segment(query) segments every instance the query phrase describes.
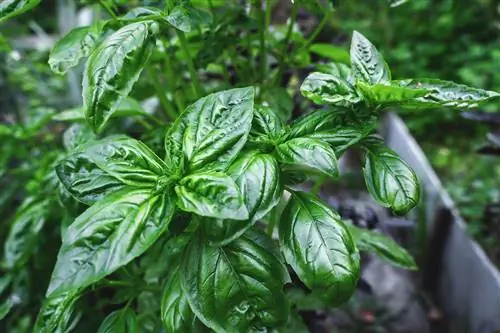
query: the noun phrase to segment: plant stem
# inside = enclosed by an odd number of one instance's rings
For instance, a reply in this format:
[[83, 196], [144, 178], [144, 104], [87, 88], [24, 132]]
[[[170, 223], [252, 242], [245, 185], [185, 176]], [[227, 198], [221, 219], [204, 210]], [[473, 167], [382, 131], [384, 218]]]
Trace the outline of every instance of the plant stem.
[[266, 14], [263, 8], [262, 8], [266, 0], [262, 0], [257, 2], [258, 7], [257, 9], [259, 24], [259, 36], [260, 42], [261, 64], [261, 82], [264, 82], [266, 78], [267, 72], [268, 55], [267, 54], [266, 45], [265, 34], [268, 29], [267, 24]]
[[177, 30], [176, 29], [177, 36], [178, 36], [181, 48], [185, 55], [189, 72], [191, 77], [193, 88], [194, 91], [197, 98], [200, 98], [203, 94], [203, 92], [200, 84], [198, 78], [196, 68], [195, 68], [193, 60], [190, 55], [188, 48], [187, 41], [185, 37], [184, 32]]
[[166, 96], [157, 77], [153, 72], [150, 67], [147, 67], [147, 72], [151, 79], [156, 93], [157, 94], [161, 104], [164, 115], [167, 119], [174, 120], [177, 116], [174, 106], [172, 105]]
[[99, 0], [99, 2], [100, 6], [104, 8], [109, 14], [113, 19], [118, 19], [118, 17], [114, 12], [112, 8], [104, 1], [103, 0]]
[[300, 51], [307, 49], [314, 41], [321, 32], [326, 24], [331, 18], [333, 15], [334, 11], [330, 10], [323, 18], [316, 28], [315, 29], [311, 34], [305, 44], [301, 47]]
[[283, 47], [281, 52], [280, 59], [279, 67], [275, 80], [274, 79], [275, 84], [280, 82], [284, 69], [286, 60], [286, 56], [288, 48], [288, 46], [293, 30], [293, 28], [295, 24], [299, 6], [298, 5], [298, 1], [294, 1], [290, 18], [287, 31], [285, 38], [283, 42]]

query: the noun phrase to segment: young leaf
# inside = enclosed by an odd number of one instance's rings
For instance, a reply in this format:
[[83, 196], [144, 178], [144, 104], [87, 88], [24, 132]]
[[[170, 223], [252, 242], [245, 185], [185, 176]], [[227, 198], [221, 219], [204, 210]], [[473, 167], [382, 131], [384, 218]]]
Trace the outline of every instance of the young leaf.
[[182, 164], [181, 156], [185, 156], [189, 164], [187, 170], [191, 173], [200, 169], [223, 171], [234, 160], [246, 141], [251, 127], [254, 104], [254, 89], [250, 87], [227, 90], [212, 94], [200, 99], [192, 105], [188, 106], [172, 126], [167, 134], [165, 142], [167, 155], [166, 160], [170, 165], [178, 165]]
[[45, 300], [41, 308], [36, 321], [34, 329], [34, 333], [44, 333], [67, 332], [71, 322], [74, 310], [75, 303], [81, 295], [81, 289], [76, 289], [61, 294], [55, 297], [52, 297]]
[[115, 311], [108, 315], [101, 324], [98, 329], [97, 333], [135, 333], [139, 332], [136, 313], [131, 309], [127, 307], [127, 308]]
[[446, 107], [462, 109], [467, 109], [474, 108], [494, 98], [498, 98], [500, 94], [496, 92], [474, 88], [448, 81], [444, 81], [436, 79], [410, 79], [406, 80], [400, 80], [392, 81], [392, 85], [403, 87], [409, 89], [425, 89], [429, 91], [425, 96], [414, 99], [404, 104], [404, 106], [415, 108], [421, 108]]
[[99, 141], [94, 141], [80, 147], [72, 154], [60, 162], [56, 168], [57, 176], [65, 188], [78, 200], [89, 205], [101, 199], [108, 194], [127, 186], [151, 189], [155, 187], [160, 177], [167, 172], [167, 165], [142, 142], [120, 135], [115, 135]]
[[368, 190], [375, 200], [385, 207], [389, 207], [397, 214], [404, 215], [418, 203], [420, 194], [420, 185], [416, 175], [410, 167], [394, 152], [379, 142], [364, 145], [367, 152], [365, 166], [363, 170], [365, 180]]
[[4, 262], [7, 268], [22, 267], [33, 253], [39, 237], [39, 234], [44, 225], [49, 213], [49, 202], [48, 198], [40, 199], [27, 198], [16, 214], [12, 223], [6, 240], [4, 246]]
[[195, 315], [191, 309], [185, 292], [182, 290], [180, 280], [179, 270], [177, 269], [170, 275], [164, 290], [161, 305], [161, 318], [165, 326], [166, 332], [197, 332], [201, 333], [211, 331], [206, 327], [205, 327]]
[[393, 240], [385, 235], [365, 229], [359, 228], [353, 225], [348, 225], [349, 230], [357, 246], [360, 251], [367, 251], [375, 253], [377, 256], [393, 265], [407, 269], [417, 269], [416, 263], [410, 254]]
[[245, 205], [249, 213], [249, 218], [246, 220], [204, 220], [204, 224], [207, 235], [210, 241], [219, 245], [224, 245], [239, 237], [247, 230], [253, 226], [256, 221], [264, 217], [272, 208], [278, 204], [283, 192], [283, 188], [279, 166], [273, 156], [253, 151], [244, 154], [232, 164], [228, 171], [228, 175], [234, 180], [239, 189]]
[[302, 95], [317, 104], [333, 104], [343, 106], [349, 106], [358, 103], [361, 99], [356, 92], [355, 88], [350, 83], [339, 77], [324, 73], [315, 72], [306, 77], [300, 88]]
[[330, 62], [325, 64], [317, 64], [316, 67], [319, 72], [325, 73], [342, 79], [346, 81], [352, 85], [354, 85], [354, 80], [351, 68], [345, 64], [333, 62]]
[[70, 152], [76, 149], [76, 148], [93, 140], [95, 140], [95, 135], [92, 131], [88, 125], [76, 123], [71, 126], [67, 128], [63, 135], [63, 144], [66, 150]]
[[309, 135], [306, 137], [308, 138], [328, 143], [332, 148], [338, 158], [350, 147], [358, 143], [362, 140], [369, 136], [374, 130], [376, 126], [371, 126], [367, 125], [363, 126], [354, 126], [341, 126], [337, 128], [328, 130], [319, 131]]
[[175, 188], [177, 195], [177, 202], [180, 209], [203, 216], [226, 219], [244, 220], [248, 219], [249, 215], [239, 191], [238, 187], [232, 178], [223, 173], [210, 171], [210, 172], [197, 173], [184, 177]]
[[159, 28], [154, 21], [144, 21], [130, 24], [123, 27], [104, 40], [92, 53], [87, 62], [84, 74], [83, 85], [83, 98], [86, 119], [97, 133], [103, 129], [111, 116], [117, 109], [124, 98], [129, 94], [140, 75], [151, 54], [153, 46], [153, 38]]
[[357, 87], [362, 93], [365, 99], [373, 105], [393, 106], [398, 105], [403, 105], [407, 102], [420, 97], [426, 96], [429, 92], [429, 90], [422, 88], [409, 88], [391, 84], [378, 84], [370, 85], [362, 81], [357, 81]]
[[97, 281], [125, 265], [145, 251], [166, 231], [175, 209], [175, 204], [170, 193], [158, 195], [153, 195], [149, 189], [138, 189], [126, 187], [121, 190], [108, 196], [94, 204], [75, 220], [69, 227], [63, 238], [62, 246], [60, 250], [47, 293], [47, 297], [53, 297], [67, 291], [84, 288]]
[[282, 134], [281, 132], [285, 125], [278, 115], [269, 106], [259, 105], [255, 107], [255, 110], [250, 134], [254, 137], [264, 136], [269, 139], [278, 138]]
[[314, 111], [305, 114], [297, 119], [292, 123], [288, 132], [286, 135], [287, 140], [295, 138], [306, 137], [319, 131], [332, 129], [336, 129], [341, 125], [345, 125], [345, 123], [342, 119], [342, 115], [346, 113], [347, 109], [340, 107], [335, 107], [332, 109], [327, 110], [323, 109]]
[[350, 57], [351, 55], [351, 66], [355, 80], [363, 81], [371, 85], [379, 83], [389, 83], [391, 76], [389, 69], [381, 54], [377, 50], [373, 44], [365, 37], [357, 31], [354, 31], [351, 44]]
[[283, 286], [289, 279], [287, 270], [282, 261], [279, 252], [271, 239], [259, 231], [251, 229], [239, 238], [223, 247], [211, 247], [205, 236], [199, 232], [192, 238], [185, 251], [180, 269], [181, 285], [187, 296], [189, 304], [194, 312], [204, 324], [217, 332], [256, 332], [284, 325], [288, 321], [289, 309], [287, 300], [283, 292]]
[[169, 15], [164, 18], [169, 23], [175, 28], [184, 32], [190, 32], [200, 26], [206, 25], [210, 25], [213, 19], [212, 16], [209, 12], [203, 11], [193, 7], [187, 4], [183, 4], [173, 8]]
[[21, 14], [33, 8], [39, 4], [41, 0], [2, 0], [0, 3], [0, 23], [10, 18]]
[[283, 170], [288, 171], [303, 171], [307, 173], [321, 174], [334, 178], [338, 176], [338, 172], [337, 159], [334, 151], [328, 144], [315, 139], [305, 138], [297, 138], [284, 142], [276, 147], [276, 157], [278, 161], [282, 166]]
[[269, 105], [276, 114], [283, 122], [287, 122], [291, 117], [294, 106], [294, 102], [292, 98], [288, 92], [286, 88], [278, 86], [273, 86], [263, 90], [260, 97], [265, 104]]
[[76, 28], [71, 31], [57, 42], [50, 54], [48, 63], [52, 71], [58, 74], [65, 74], [70, 69], [78, 65], [80, 59], [88, 57], [96, 45], [98, 40], [101, 35], [104, 24], [101, 22], [94, 24], [95, 25]]
[[291, 197], [283, 213], [279, 227], [279, 236], [286, 260], [292, 267], [302, 282], [320, 296], [329, 300], [333, 304], [338, 305], [348, 300], [354, 291], [359, 277], [360, 270], [359, 253], [347, 229], [339, 216], [328, 207], [313, 196], [302, 192], [292, 192]]

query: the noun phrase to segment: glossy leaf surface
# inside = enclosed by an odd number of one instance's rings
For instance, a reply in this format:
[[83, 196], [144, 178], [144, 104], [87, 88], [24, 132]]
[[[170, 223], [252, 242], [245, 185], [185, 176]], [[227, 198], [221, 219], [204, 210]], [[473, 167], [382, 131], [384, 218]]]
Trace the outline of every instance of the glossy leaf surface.
[[54, 297], [49, 298], [45, 300], [40, 310], [35, 324], [34, 331], [36, 333], [42, 333], [67, 332], [71, 322], [74, 310], [75, 303], [81, 295], [81, 290], [78, 289], [66, 292]]
[[144, 21], [126, 25], [105, 39], [92, 53], [87, 62], [83, 82], [83, 99], [86, 118], [95, 131], [101, 131], [111, 116], [117, 109], [123, 99], [129, 94], [140, 75], [151, 54], [153, 45], [153, 38], [158, 29], [157, 24], [151, 21]]
[[357, 246], [360, 251], [367, 251], [375, 253], [377, 256], [393, 265], [407, 269], [416, 269], [417, 267], [415, 262], [411, 255], [403, 248], [390, 238], [382, 234], [365, 229], [359, 228], [353, 225], [349, 225], [350, 232]]
[[76, 148], [85, 144], [95, 139], [95, 135], [88, 125], [79, 123], [77, 123], [67, 128], [63, 135], [63, 144], [65, 148], [68, 152], [75, 150]]
[[175, 28], [184, 32], [189, 32], [199, 27], [199, 26], [208, 25], [212, 23], [212, 15], [208, 12], [198, 9], [186, 4], [185, 4], [174, 7], [167, 17], [164, 19], [171, 24]]
[[181, 286], [179, 272], [177, 268], [169, 277], [163, 293], [161, 308], [161, 317], [165, 328], [167, 332], [208, 332], [211, 331], [202, 324], [191, 309], [186, 295]]
[[56, 169], [58, 177], [63, 185], [75, 198], [84, 203], [91, 204], [101, 199], [107, 194], [128, 186], [153, 189], [156, 185], [160, 176], [164, 175], [167, 169], [166, 164], [143, 143], [134, 139], [124, 136], [112, 136], [81, 146], [72, 154], [60, 162]]
[[206, 170], [224, 170], [234, 159], [246, 141], [251, 127], [254, 104], [254, 89], [250, 87], [227, 90], [209, 95], [200, 99], [185, 110], [172, 126], [167, 134], [165, 143], [167, 155], [166, 162], [172, 165], [182, 165], [182, 155], [187, 159], [189, 172], [193, 172], [202, 168]]
[[418, 203], [420, 195], [420, 185], [416, 175], [410, 167], [394, 152], [380, 143], [370, 144], [366, 146], [367, 151], [365, 165], [363, 171], [366, 184], [368, 190], [375, 200], [385, 207], [390, 207], [396, 214], [403, 215], [405, 214]]
[[138, 325], [136, 313], [129, 308], [118, 310], [113, 312], [106, 317], [99, 327], [97, 333], [138, 333]]
[[41, 0], [2, 0], [0, 3], [0, 23], [10, 18], [21, 14], [33, 8], [39, 4]]
[[253, 137], [264, 136], [270, 139], [276, 138], [280, 136], [283, 129], [285, 125], [275, 111], [268, 106], [259, 105], [255, 107], [255, 110], [252, 124], [251, 133]]
[[249, 218], [246, 220], [231, 220], [205, 221], [207, 235], [211, 241], [220, 245], [226, 244], [239, 237], [247, 230], [252, 227], [255, 222], [265, 216], [272, 208], [278, 204], [283, 192], [283, 188], [279, 166], [273, 156], [254, 151], [245, 153], [231, 165], [228, 171], [228, 175], [234, 180], [239, 189], [245, 205], [249, 213]]
[[359, 277], [360, 270], [359, 253], [346, 227], [337, 214], [313, 196], [302, 192], [293, 192], [282, 216], [279, 227], [279, 236], [286, 260], [292, 267], [302, 282], [320, 296], [338, 305], [348, 300], [354, 291]]
[[230, 219], [243, 220], [248, 219], [249, 215], [239, 191], [238, 187], [232, 178], [225, 174], [218, 172], [205, 172], [190, 175], [181, 179], [175, 189], [179, 208], [185, 211], [195, 213], [202, 216], [226, 219]]
[[64, 292], [86, 287], [118, 269], [146, 251], [167, 228], [174, 212], [175, 206], [170, 194], [153, 195], [150, 190], [126, 187], [119, 191], [107, 196], [89, 208], [70, 225], [63, 238], [63, 242], [47, 293], [48, 297], [58, 295]]
[[241, 237], [223, 247], [214, 247], [209, 245], [207, 240], [201, 232], [197, 233], [187, 246], [181, 266], [181, 286], [187, 295], [190, 306], [203, 323], [217, 332], [257, 332], [283, 325], [288, 321], [289, 307], [282, 288], [289, 277], [278, 250], [272, 240], [262, 233], [255, 230], [250, 230]]
[[306, 77], [300, 88], [301, 93], [307, 98], [318, 104], [332, 104], [344, 106], [352, 105], [358, 103], [361, 99], [354, 88], [350, 83], [339, 77], [324, 73], [315, 72]]
[[444, 81], [436, 79], [410, 79], [406, 80], [393, 81], [393, 84], [410, 89], [425, 89], [430, 92], [422, 97], [407, 102], [405, 106], [416, 108], [449, 107], [463, 109], [474, 108], [494, 98], [498, 98], [500, 94], [496, 92], [474, 88], [448, 81]]
[[385, 106], [390, 105], [400, 105], [417, 98], [425, 96], [429, 93], [429, 90], [422, 88], [409, 88], [396, 85], [386, 84], [378, 84], [370, 85], [362, 81], [357, 83], [357, 87], [363, 94], [365, 98], [371, 103], [375, 105], [381, 104]]
[[391, 76], [389, 69], [382, 56], [368, 39], [358, 32], [354, 31], [351, 43], [351, 48], [350, 52], [351, 60], [351, 66], [355, 80], [363, 81], [371, 85], [379, 83], [389, 83]]
[[322, 174], [331, 177], [338, 177], [338, 172], [337, 159], [334, 151], [328, 144], [315, 139], [305, 138], [295, 138], [281, 144], [276, 147], [276, 157], [278, 161], [282, 166], [283, 170], [290, 171], [302, 171], [317, 174]]
[[76, 28], [71, 31], [57, 42], [50, 54], [48, 62], [52, 71], [58, 74], [65, 74], [70, 69], [78, 65], [79, 61], [83, 58], [88, 57], [96, 45], [102, 32], [103, 24], [99, 22], [95, 25]]

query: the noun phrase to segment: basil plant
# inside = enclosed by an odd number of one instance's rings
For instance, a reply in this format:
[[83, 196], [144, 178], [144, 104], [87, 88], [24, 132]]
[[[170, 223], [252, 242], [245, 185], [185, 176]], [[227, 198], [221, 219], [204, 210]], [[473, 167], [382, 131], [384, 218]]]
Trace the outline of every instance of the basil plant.
[[[56, 163], [55, 172], [67, 203], [84, 207], [63, 231], [62, 241], [45, 299], [36, 323], [35, 332], [61, 332], [70, 330], [83, 314], [78, 303], [87, 293], [99, 290], [112, 299], [108, 317], [101, 323], [98, 332], [125, 332], [148, 331], [148, 320], [158, 318], [167, 332], [279, 332], [297, 317], [285, 290], [292, 284], [291, 272], [316, 296], [331, 306], [337, 306], [349, 300], [356, 288], [360, 274], [360, 251], [371, 251], [392, 264], [415, 270], [415, 262], [408, 253], [388, 238], [342, 221], [338, 213], [314, 194], [299, 190], [301, 183], [339, 178], [338, 160], [347, 149], [356, 145], [365, 152], [363, 172], [367, 190], [379, 204], [403, 216], [419, 202], [419, 181], [409, 165], [383, 143], [376, 130], [379, 115], [385, 108], [473, 108], [499, 94], [435, 79], [393, 80], [388, 66], [376, 48], [360, 33], [354, 32], [350, 52], [350, 65], [332, 63], [320, 66], [301, 83], [300, 91], [305, 98], [320, 106], [287, 123], [275, 107], [262, 99], [266, 86], [244, 86], [205, 94], [189, 61], [191, 79], [184, 84], [200, 97], [172, 119], [159, 149], [124, 134], [105, 135], [107, 129], [121, 118], [135, 116], [130, 107], [130, 93], [157, 47], [156, 42], [166, 29], [179, 29], [178, 40], [184, 46], [184, 33], [205, 19], [203, 14], [185, 3], [164, 10], [141, 8], [115, 20], [73, 30], [55, 45], [48, 62], [55, 72], [64, 73], [87, 57], [83, 78], [83, 108], [66, 111], [57, 117], [82, 122], [66, 132], [64, 140], [67, 151]], [[15, 4], [0, 10], [19, 11]], [[30, 7], [37, 1], [23, 1]], [[22, 1], [2, 1], [16, 3], [21, 6]]]

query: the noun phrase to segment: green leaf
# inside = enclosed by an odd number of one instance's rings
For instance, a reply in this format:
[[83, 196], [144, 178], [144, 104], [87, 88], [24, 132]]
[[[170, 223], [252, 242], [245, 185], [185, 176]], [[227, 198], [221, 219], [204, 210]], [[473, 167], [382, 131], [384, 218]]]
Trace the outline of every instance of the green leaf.
[[357, 227], [353, 225], [348, 225], [351, 234], [359, 250], [372, 252], [382, 259], [395, 266], [413, 270], [418, 268], [412, 257], [405, 249], [398, 245], [395, 241], [388, 237], [379, 233]]
[[33, 8], [39, 4], [41, 0], [2, 0], [0, 3], [0, 23], [10, 18], [21, 14]]
[[288, 264], [290, 264], [302, 282], [320, 296], [329, 300], [333, 304], [338, 305], [348, 300], [354, 292], [359, 276], [360, 270], [359, 253], [347, 229], [339, 216], [328, 207], [313, 196], [302, 192], [292, 192], [291, 197], [283, 213], [279, 227], [280, 242]]
[[330, 62], [329, 63], [323, 64], [317, 64], [316, 67], [318, 71], [343, 79], [345, 81], [349, 82], [350, 84], [354, 84], [354, 80], [351, 68], [347, 65], [342, 63]]
[[292, 98], [288, 92], [286, 88], [278, 86], [269, 87], [262, 91], [261, 99], [265, 104], [269, 105], [278, 116], [283, 122], [287, 122], [291, 117], [294, 106], [294, 102]]
[[170, 193], [155, 195], [150, 190], [126, 187], [119, 191], [107, 196], [90, 207], [71, 224], [64, 236], [47, 294], [50, 298], [68, 291], [87, 287], [123, 266], [146, 251], [167, 229], [175, 209], [175, 205]]
[[91, 26], [80, 27], [73, 30], [59, 40], [51, 51], [48, 62], [52, 71], [58, 74], [65, 74], [70, 69], [78, 65], [80, 59], [88, 57], [96, 45], [101, 35], [104, 25], [101, 21]]
[[103, 129], [111, 116], [118, 108], [123, 99], [129, 94], [140, 75], [152, 52], [154, 37], [158, 30], [158, 25], [152, 21], [144, 21], [126, 25], [108, 37], [93, 51], [86, 64], [83, 81], [83, 98], [86, 119], [97, 133]]
[[245, 206], [238, 187], [232, 178], [223, 173], [210, 171], [210, 172], [197, 173], [184, 177], [175, 188], [177, 195], [177, 202], [180, 209], [203, 216], [226, 219], [245, 220], [250, 216]]
[[9, 313], [11, 311], [14, 304], [11, 298], [8, 298], [7, 300], [0, 304], [0, 320], [3, 320]]
[[291, 124], [290, 129], [286, 135], [287, 139], [306, 137], [319, 131], [333, 129], [335, 129], [341, 125], [344, 126], [346, 122], [342, 120], [342, 115], [348, 110], [340, 107], [336, 107], [332, 110], [327, 110], [323, 109], [310, 112], [298, 118]]
[[184, 32], [190, 32], [194, 30], [200, 26], [206, 25], [210, 25], [213, 19], [210, 13], [193, 7], [187, 4], [185, 4], [174, 7], [167, 17], [164, 19], [171, 24], [175, 28]]
[[286, 324], [289, 314], [289, 304], [283, 292], [284, 284], [289, 280], [288, 273], [281, 259], [278, 249], [272, 240], [259, 231], [251, 229], [239, 238], [225, 246], [219, 247], [210, 246], [208, 241], [202, 233], [198, 232], [191, 240], [186, 248], [180, 268], [181, 286], [187, 296], [190, 305], [193, 311], [204, 324], [217, 332], [260, 332]]
[[34, 329], [34, 333], [54, 333], [67, 332], [71, 322], [76, 302], [81, 295], [81, 289], [75, 289], [75, 290], [64, 293], [55, 297], [52, 297], [45, 300], [41, 308], [36, 321]]
[[370, 85], [362, 81], [357, 81], [357, 87], [362, 93], [365, 98], [374, 105], [393, 106], [404, 105], [404, 104], [417, 98], [426, 96], [429, 92], [429, 90], [422, 88], [410, 88], [389, 84], [378, 84]]
[[302, 171], [309, 173], [324, 175], [334, 178], [338, 176], [338, 172], [337, 159], [334, 150], [326, 143], [318, 140], [307, 138], [296, 138], [280, 144], [276, 148], [276, 157], [279, 163], [282, 164], [283, 171]]
[[270, 139], [275, 139], [281, 136], [284, 127], [284, 123], [273, 109], [268, 106], [259, 105], [255, 107], [255, 110], [250, 134], [254, 137], [264, 136]]
[[250, 130], [253, 116], [254, 100], [254, 91], [252, 87], [227, 90], [212, 94], [200, 99], [192, 105], [188, 106], [172, 126], [166, 136], [165, 145], [167, 154], [166, 160], [169, 165], [183, 165], [183, 155], [187, 160], [189, 173], [202, 169], [223, 171], [234, 160], [246, 141]]
[[36, 199], [28, 197], [16, 213], [12, 223], [6, 240], [4, 246], [4, 262], [7, 268], [21, 267], [25, 265], [28, 260], [33, 253], [40, 235], [39, 234], [45, 223], [49, 212], [49, 198], [41, 199]]
[[348, 51], [341, 47], [335, 46], [331, 44], [323, 44], [319, 43], [317, 44], [312, 44], [309, 49], [311, 52], [316, 54], [324, 58], [337, 62], [346, 64], [350, 64], [350, 56]]
[[157, 185], [159, 178], [167, 172], [167, 165], [143, 143], [125, 136], [117, 135], [98, 141], [93, 141], [76, 149], [73, 153], [59, 163], [56, 168], [57, 176], [65, 188], [78, 200], [89, 205], [101, 199], [108, 194], [127, 186], [153, 189]]
[[388, 83], [391, 79], [391, 75], [388, 67], [382, 56], [368, 39], [358, 32], [354, 31], [351, 44], [350, 56], [351, 58], [351, 66], [355, 79], [359, 81], [363, 81], [371, 85], [379, 83]]
[[190, 308], [186, 294], [182, 289], [180, 279], [179, 270], [177, 269], [170, 275], [164, 290], [162, 299], [161, 310], [161, 317], [165, 326], [166, 332], [196, 332], [198, 333], [205, 332], [211, 331], [203, 325]]
[[231, 165], [228, 171], [228, 175], [234, 180], [240, 191], [241, 196], [249, 213], [249, 218], [246, 220], [204, 220], [205, 230], [210, 241], [219, 245], [224, 245], [239, 237], [250, 228], [259, 220], [269, 213], [270, 210], [278, 204], [283, 193], [283, 188], [279, 166], [274, 157], [270, 155], [254, 151], [245, 153]]
[[306, 77], [300, 88], [302, 95], [317, 104], [332, 104], [340, 106], [349, 106], [358, 103], [361, 99], [356, 92], [355, 88], [350, 83], [339, 77], [324, 73], [315, 72]]
[[67, 128], [63, 135], [63, 144], [65, 148], [68, 152], [72, 151], [78, 147], [91, 141], [95, 139], [95, 135], [90, 128], [90, 127], [85, 124], [79, 124], [77, 123]]
[[379, 142], [364, 145], [367, 152], [365, 165], [363, 171], [366, 184], [368, 190], [375, 200], [385, 207], [390, 207], [397, 215], [404, 215], [418, 203], [420, 195], [420, 185], [416, 175], [410, 167], [394, 152]]
[[127, 307], [123, 309], [115, 311], [109, 314], [104, 320], [99, 327], [97, 333], [137, 333], [139, 328], [138, 326], [136, 313], [131, 309]]
[[397, 7], [404, 4], [408, 2], [410, 0], [388, 0], [388, 2], [390, 6], [390, 7], [395, 8], [393, 7]]
[[464, 109], [474, 108], [494, 98], [498, 98], [500, 94], [496, 92], [474, 88], [448, 81], [444, 81], [436, 79], [409, 79], [407, 80], [400, 80], [392, 81], [392, 84], [409, 89], [425, 89], [430, 92], [426, 95], [407, 102], [404, 106], [415, 108], [425, 108], [446, 107]]

